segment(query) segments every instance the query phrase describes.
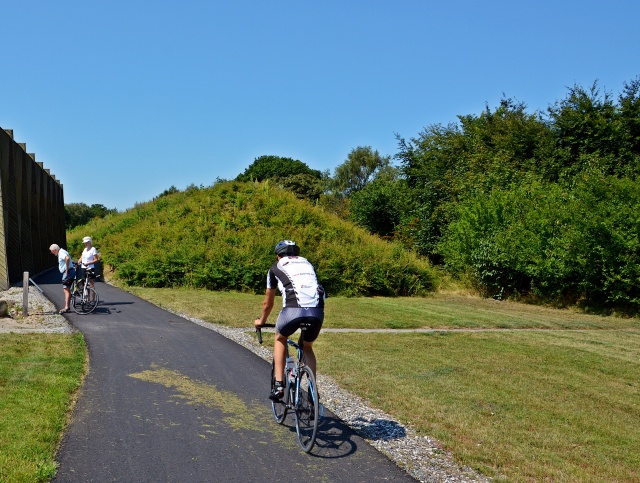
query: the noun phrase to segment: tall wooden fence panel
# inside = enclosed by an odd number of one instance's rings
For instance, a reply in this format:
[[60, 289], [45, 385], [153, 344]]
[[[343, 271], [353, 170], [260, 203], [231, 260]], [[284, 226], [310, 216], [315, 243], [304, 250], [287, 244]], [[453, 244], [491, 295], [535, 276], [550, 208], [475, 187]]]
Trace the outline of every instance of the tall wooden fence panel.
[[26, 153], [26, 144], [14, 142], [12, 130], [0, 129], [0, 289], [7, 290], [11, 285], [22, 281], [23, 272], [27, 271], [31, 274], [39, 273], [57, 264], [56, 258], [49, 253], [49, 246], [54, 242], [66, 248], [63, 187], [42, 164], [35, 161], [35, 154]]

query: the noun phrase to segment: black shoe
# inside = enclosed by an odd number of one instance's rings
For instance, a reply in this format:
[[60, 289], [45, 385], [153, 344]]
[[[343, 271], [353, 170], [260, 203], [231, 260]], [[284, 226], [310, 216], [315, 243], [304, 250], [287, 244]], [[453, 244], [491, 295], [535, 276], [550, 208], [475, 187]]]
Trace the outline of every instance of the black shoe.
[[279, 401], [283, 398], [284, 394], [285, 387], [282, 383], [276, 382], [276, 384], [272, 387], [271, 392], [268, 398], [274, 401]]

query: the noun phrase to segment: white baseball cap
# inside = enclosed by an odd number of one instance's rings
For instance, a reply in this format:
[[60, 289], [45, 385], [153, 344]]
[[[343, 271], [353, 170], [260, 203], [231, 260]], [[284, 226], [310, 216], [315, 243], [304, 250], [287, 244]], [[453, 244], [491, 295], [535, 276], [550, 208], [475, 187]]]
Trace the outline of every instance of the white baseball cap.
[[92, 241], [91, 237], [87, 236], [85, 236], [82, 241], [84, 242], [82, 243], [92, 242]]

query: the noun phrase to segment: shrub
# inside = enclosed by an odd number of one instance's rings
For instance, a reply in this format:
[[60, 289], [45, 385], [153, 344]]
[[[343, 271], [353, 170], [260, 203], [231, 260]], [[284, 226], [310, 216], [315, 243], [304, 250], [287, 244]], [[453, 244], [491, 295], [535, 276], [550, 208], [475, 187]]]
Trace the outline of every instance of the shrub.
[[640, 307], [640, 182], [603, 176], [597, 173], [586, 173], [577, 178], [571, 187], [534, 181], [506, 190], [496, 190], [488, 195], [479, 195], [460, 204], [456, 220], [449, 227], [439, 247], [449, 269], [454, 273], [467, 275], [487, 295], [500, 297], [517, 294], [530, 294], [549, 299], [567, 299], [591, 305]]

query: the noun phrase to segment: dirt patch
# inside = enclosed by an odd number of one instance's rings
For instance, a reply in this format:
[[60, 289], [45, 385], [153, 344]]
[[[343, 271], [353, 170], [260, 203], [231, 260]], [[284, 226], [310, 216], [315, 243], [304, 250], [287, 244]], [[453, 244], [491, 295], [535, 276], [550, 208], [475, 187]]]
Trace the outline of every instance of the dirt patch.
[[0, 333], [27, 333], [31, 332], [46, 333], [70, 333], [74, 331], [63, 316], [58, 314], [57, 310], [51, 301], [50, 301], [34, 287], [30, 286], [29, 288], [27, 316], [23, 316], [23, 291], [22, 287], [13, 287], [6, 291], [0, 291], [0, 300], [6, 300], [9, 306], [9, 316], [5, 317], [0, 317]]

